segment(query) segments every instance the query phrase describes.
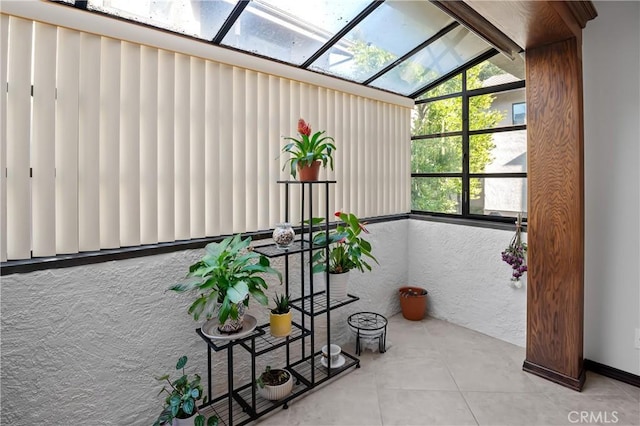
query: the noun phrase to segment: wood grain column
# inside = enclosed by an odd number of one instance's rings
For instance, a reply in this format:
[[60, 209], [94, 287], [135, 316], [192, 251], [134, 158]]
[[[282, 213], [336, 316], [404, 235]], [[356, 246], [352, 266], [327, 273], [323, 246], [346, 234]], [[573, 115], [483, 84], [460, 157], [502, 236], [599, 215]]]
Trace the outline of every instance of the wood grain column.
[[527, 344], [524, 370], [577, 390], [584, 385], [583, 353], [584, 207], [583, 137], [582, 68], [579, 42], [574, 38], [526, 49], [528, 165], [528, 184], [529, 188], [528, 227], [529, 260], [527, 306]]

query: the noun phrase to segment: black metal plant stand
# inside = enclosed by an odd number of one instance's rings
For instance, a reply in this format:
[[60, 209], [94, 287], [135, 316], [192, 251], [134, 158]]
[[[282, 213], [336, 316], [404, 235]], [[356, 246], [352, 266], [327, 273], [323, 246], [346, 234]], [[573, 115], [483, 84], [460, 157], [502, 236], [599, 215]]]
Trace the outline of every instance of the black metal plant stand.
[[348, 324], [352, 330], [354, 330], [356, 334], [356, 355], [361, 355], [361, 340], [378, 340], [378, 349], [380, 353], [384, 353], [386, 350], [386, 346], [387, 320], [383, 315], [371, 312], [360, 312], [352, 314], [348, 318]]
[[[321, 365], [322, 354], [320, 348], [325, 344], [331, 346], [331, 311], [360, 299], [351, 295], [343, 300], [330, 299], [330, 277], [328, 273], [329, 245], [321, 247], [311, 245], [314, 230], [312, 220], [314, 188], [325, 187], [325, 223], [321, 232], [329, 233], [329, 188], [335, 181], [304, 182], [294, 181], [277, 181], [285, 186], [285, 221], [289, 222], [290, 210], [289, 200], [291, 188], [296, 187], [301, 191], [300, 217], [304, 219], [299, 238], [286, 250], [279, 249], [273, 244], [252, 248], [257, 252], [272, 258], [284, 256], [284, 282], [286, 294], [290, 294], [290, 256], [300, 256], [301, 277], [308, 276], [309, 294], [305, 294], [305, 285], [300, 282], [301, 296], [290, 301], [290, 306], [300, 313], [300, 321], [292, 323], [292, 334], [284, 338], [270, 336], [268, 323], [257, 327], [249, 334], [239, 339], [226, 341], [209, 339], [197, 328], [196, 333], [208, 344], [208, 395], [213, 396], [212, 352], [227, 351], [227, 392], [213, 398], [201, 407], [210, 407], [219, 418], [222, 425], [244, 425], [280, 407], [287, 408], [289, 402], [317, 386], [354, 367], [360, 368], [360, 359], [342, 350], [341, 355], [345, 361], [339, 366], [333, 366], [329, 357], [327, 366]], [[273, 351], [283, 347], [286, 356], [282, 366], [273, 367], [287, 369], [296, 379], [293, 392], [285, 398], [277, 401], [266, 400], [256, 392], [256, 357]], [[251, 381], [247, 383], [233, 383], [234, 350], [235, 346], [244, 349], [251, 359]], [[314, 291], [312, 263], [306, 268], [305, 253], [310, 260], [316, 250], [324, 250], [326, 262], [325, 274], [326, 290]], [[327, 331], [326, 342], [317, 343], [314, 332], [316, 319], [321, 316], [326, 317]], [[292, 343], [298, 341], [302, 343], [292, 348]]]

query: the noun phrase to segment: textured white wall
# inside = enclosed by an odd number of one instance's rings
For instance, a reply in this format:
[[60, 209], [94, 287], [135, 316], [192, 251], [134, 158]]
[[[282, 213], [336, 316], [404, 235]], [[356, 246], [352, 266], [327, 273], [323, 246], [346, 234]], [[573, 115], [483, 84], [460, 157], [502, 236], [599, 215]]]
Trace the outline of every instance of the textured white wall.
[[638, 169], [640, 162], [639, 124], [640, 110], [640, 2], [603, 1], [594, 3], [599, 17], [588, 23], [584, 31], [583, 44], [585, 148], [585, 356], [584, 357], [640, 376], [640, 350], [634, 348], [634, 332], [640, 325], [640, 177]]
[[428, 289], [428, 314], [512, 343], [524, 347], [526, 342], [526, 275], [521, 289], [513, 287], [510, 282], [511, 268], [502, 261], [500, 253], [507, 247], [513, 235], [513, 231], [505, 231], [435, 222], [412, 220], [409, 225], [409, 283], [418, 286]]
[[[1, 328], [2, 342], [1, 381], [2, 409], [0, 424], [23, 425], [49, 424], [58, 425], [108, 425], [112, 424], [145, 425], [151, 424], [161, 409], [161, 398], [156, 395], [161, 388], [153, 377], [174, 371], [177, 358], [185, 353], [189, 357], [188, 372], [206, 375], [206, 345], [195, 333], [197, 325], [186, 312], [190, 298], [164, 290], [185, 274], [189, 265], [200, 257], [202, 250], [190, 250], [175, 253], [61, 269], [6, 276], [2, 278], [1, 297]], [[348, 313], [369, 310], [389, 316], [400, 310], [394, 291], [407, 281], [407, 220], [369, 225], [371, 243], [381, 264], [368, 274], [353, 273], [351, 291], [362, 299], [336, 312], [332, 319], [334, 340], [349, 345], [350, 339], [345, 320]], [[249, 378], [248, 357], [243, 350], [237, 349], [235, 375], [237, 380]], [[268, 322], [268, 310], [253, 301], [250, 311], [262, 323]], [[213, 354], [218, 371], [226, 372], [225, 354]], [[280, 353], [259, 358], [259, 366], [276, 362]], [[270, 290], [279, 292], [283, 289], [275, 284]], [[276, 265], [283, 264], [280, 257]]]

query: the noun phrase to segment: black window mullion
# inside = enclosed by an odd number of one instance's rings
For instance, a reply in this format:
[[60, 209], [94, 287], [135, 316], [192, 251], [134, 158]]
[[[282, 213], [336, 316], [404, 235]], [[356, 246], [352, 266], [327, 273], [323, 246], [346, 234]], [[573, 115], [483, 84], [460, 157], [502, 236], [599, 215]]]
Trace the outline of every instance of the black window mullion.
[[421, 140], [439, 138], [445, 138], [450, 137], [461, 136], [462, 135], [462, 131], [452, 131], [454, 132], [433, 133], [434, 134], [412, 136], [410, 140]]
[[469, 97], [467, 91], [467, 77], [466, 71], [462, 73], [462, 154], [462, 162], [463, 160], [462, 169], [463, 173], [462, 180], [462, 200], [461, 204], [462, 208], [462, 216], [467, 216], [470, 211], [470, 183], [469, 174], [470, 170], [469, 161], [470, 154], [469, 149]]

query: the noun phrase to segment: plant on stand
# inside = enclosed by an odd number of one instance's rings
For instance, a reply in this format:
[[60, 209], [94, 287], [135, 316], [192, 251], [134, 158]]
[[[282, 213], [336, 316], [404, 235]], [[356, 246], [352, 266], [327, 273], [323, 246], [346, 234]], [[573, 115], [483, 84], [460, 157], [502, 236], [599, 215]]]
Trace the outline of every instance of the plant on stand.
[[290, 162], [290, 173], [296, 179], [296, 173], [300, 172], [300, 181], [317, 181], [320, 167], [327, 167], [327, 162], [333, 171], [333, 153], [336, 149], [333, 138], [328, 136], [323, 136], [326, 131], [319, 131], [311, 135], [311, 127], [304, 119], [300, 118], [298, 122], [298, 131], [300, 138], [285, 137], [284, 140], [291, 140], [282, 149], [282, 153], [286, 152], [290, 154], [290, 158], [285, 163], [283, 170], [286, 168], [286, 164]]
[[293, 386], [293, 377], [287, 370], [281, 369], [273, 369], [267, 365], [264, 371], [256, 381], [260, 394], [265, 398], [269, 400], [278, 400], [287, 396], [292, 392]]
[[[363, 223], [352, 213], [338, 212], [334, 215], [342, 221], [329, 234], [329, 267], [331, 294], [335, 299], [342, 299], [347, 298], [348, 273], [355, 268], [361, 272], [370, 271], [372, 268], [367, 259], [379, 264], [377, 260], [373, 255], [371, 244], [362, 237], [362, 233], [368, 234], [369, 232]], [[313, 258], [314, 271], [324, 270], [326, 262], [323, 251], [317, 251]], [[326, 233], [320, 232], [314, 236], [313, 242], [317, 245], [327, 245]]]
[[510, 265], [512, 269], [512, 275], [511, 280], [516, 287], [520, 288], [522, 284], [521, 284], [520, 279], [528, 269], [526, 262], [527, 262], [527, 244], [522, 241], [521, 232], [522, 234], [522, 215], [518, 214], [516, 221], [516, 229], [515, 234], [510, 242], [509, 246], [501, 253], [502, 260]]
[[291, 334], [292, 326], [292, 314], [290, 309], [289, 296], [285, 294], [280, 295], [276, 294], [274, 298], [275, 308], [271, 309], [270, 316], [270, 332], [273, 337], [284, 337]]
[[[191, 378], [185, 374], [185, 368], [187, 361], [187, 356], [182, 356], [178, 361], [176, 365], [176, 370], [182, 370], [182, 376], [171, 382], [169, 374], [156, 378], [160, 381], [166, 381], [168, 385], [164, 386], [158, 395], [165, 393], [167, 394], [162, 412], [153, 425], [157, 426], [170, 424], [173, 425], [180, 425], [180, 420], [193, 419], [194, 426], [204, 426], [205, 422], [205, 416], [200, 413], [197, 406], [197, 401], [205, 399], [201, 383], [201, 377], [196, 374]], [[214, 415], [207, 420], [207, 426], [217, 426], [219, 421], [217, 416]]]
[[249, 305], [249, 295], [263, 305], [268, 305], [268, 300], [263, 290], [268, 288], [268, 284], [259, 274], [269, 274], [276, 275], [282, 284], [282, 274], [270, 266], [269, 260], [263, 255], [247, 250], [251, 241], [250, 236], [243, 240], [239, 234], [232, 237], [228, 237], [219, 243], [214, 242], [209, 244], [205, 247], [205, 255], [198, 261], [190, 266], [189, 271], [185, 279], [169, 289], [178, 292], [191, 292], [196, 294], [196, 299], [187, 310], [197, 322], [202, 315], [209, 319], [217, 314], [219, 332], [230, 334], [242, 330], [244, 310]]

